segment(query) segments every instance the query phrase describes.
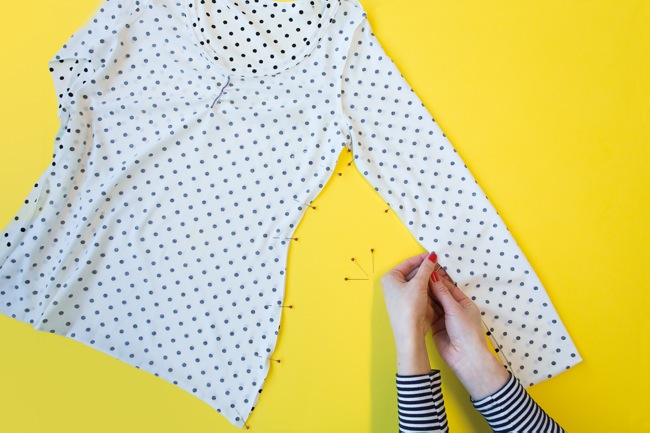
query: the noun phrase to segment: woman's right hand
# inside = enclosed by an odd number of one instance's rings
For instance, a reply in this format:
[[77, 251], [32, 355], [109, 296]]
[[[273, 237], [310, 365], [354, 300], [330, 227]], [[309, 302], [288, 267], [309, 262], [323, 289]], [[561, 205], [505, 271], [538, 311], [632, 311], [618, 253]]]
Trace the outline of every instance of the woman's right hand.
[[430, 295], [433, 300], [434, 316], [432, 322], [432, 334], [435, 345], [441, 357], [463, 384], [470, 394], [473, 400], [479, 400], [499, 390], [509, 380], [509, 374], [490, 350], [483, 332], [480, 311], [474, 302], [470, 299], [444, 275], [441, 279], [439, 271], [432, 273], [430, 288]]

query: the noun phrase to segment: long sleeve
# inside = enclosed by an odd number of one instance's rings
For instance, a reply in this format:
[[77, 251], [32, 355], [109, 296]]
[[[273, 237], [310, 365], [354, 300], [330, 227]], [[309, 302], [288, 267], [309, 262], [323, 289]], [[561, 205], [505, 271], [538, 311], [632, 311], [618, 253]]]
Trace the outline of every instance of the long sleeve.
[[[40, 321], [45, 310], [60, 289], [56, 282], [55, 274], [61, 270], [59, 264], [52, 266], [43, 265], [49, 260], [46, 248], [34, 243], [35, 225], [52, 226], [61, 225], [65, 215], [70, 212], [67, 203], [73, 195], [81, 195], [79, 183], [84, 174], [84, 165], [89, 156], [89, 147], [94, 135], [92, 119], [89, 115], [88, 102], [81, 89], [86, 84], [98, 85], [97, 73], [105, 64], [108, 53], [115, 49], [115, 38], [109, 37], [119, 29], [123, 29], [141, 10], [139, 0], [106, 0], [87, 25], [75, 32], [50, 61], [49, 68], [59, 104], [58, 111], [60, 128], [56, 135], [52, 163], [35, 184], [18, 212], [5, 229], [1, 240], [0, 267], [6, 289], [0, 292], [7, 300], [3, 306], [9, 316], [34, 325]], [[48, 230], [39, 237], [43, 245], [59, 245], [57, 256], [64, 256], [74, 248], [83, 248], [81, 243], [70, 242], [63, 248], [55, 230]], [[39, 273], [26, 278], [23, 274], [25, 269], [39, 269]], [[100, 94], [107, 94], [111, 89], [104, 84]], [[81, 256], [81, 251], [74, 251], [73, 256]], [[109, 77], [104, 76], [100, 81], [107, 82]], [[22, 286], [30, 286], [29, 290], [22, 290]], [[76, 123], [75, 129], [69, 126]]]
[[[142, 9], [140, 0], [105, 0], [90, 21], [83, 27], [74, 33], [49, 62], [49, 68], [56, 91], [59, 107], [59, 118], [65, 123], [81, 87], [89, 81], [96, 78], [95, 74], [101, 67], [105, 65], [104, 61], [115, 48], [113, 45], [115, 40], [112, 36], [117, 33], [120, 28], [127, 26], [138, 16]], [[103, 77], [104, 81], [109, 77]], [[106, 92], [111, 90], [105, 88]]]
[[568, 369], [581, 360], [577, 351], [541, 283], [499, 216], [441, 129], [383, 50], [365, 18], [355, 30], [342, 75], [341, 103], [357, 168], [372, 186], [391, 207], [417, 240], [429, 251], [436, 251], [442, 263], [464, 292], [474, 300], [481, 310], [487, 333], [501, 360], [527, 387]]
[[428, 375], [408, 376], [396, 375], [396, 381], [398, 400], [398, 406], [399, 428], [401, 433], [416, 432], [448, 432], [448, 427], [443, 397], [441, 389], [441, 376], [439, 370], [432, 370]]
[[[564, 433], [564, 429], [560, 426], [539, 407], [517, 380], [510, 374], [510, 379], [500, 390], [489, 396], [477, 401], [472, 401], [473, 405], [485, 418], [494, 432], [559, 433]], [[401, 433], [418, 432], [449, 432], [443, 396], [441, 389], [441, 376], [439, 371], [433, 370], [428, 375], [408, 376], [396, 376], [398, 403], [399, 428]]]
[[492, 395], [477, 401], [473, 401], [474, 406], [485, 418], [495, 432], [529, 432], [564, 433], [563, 429], [539, 407], [517, 380], [511, 375], [509, 381], [498, 391]]

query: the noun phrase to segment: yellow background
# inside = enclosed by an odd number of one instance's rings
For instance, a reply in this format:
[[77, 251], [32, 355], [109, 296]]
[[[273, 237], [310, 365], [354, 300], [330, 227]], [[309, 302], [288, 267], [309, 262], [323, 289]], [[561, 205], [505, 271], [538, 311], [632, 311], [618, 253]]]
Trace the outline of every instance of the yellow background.
[[[540, 3], [505, 0], [499, 2], [367, 0], [363, 2], [376, 34], [472, 170], [534, 266], [584, 359], [577, 367], [529, 390], [536, 400], [569, 432], [650, 432], [649, 400], [650, 212], [650, 2], [643, 0], [548, 0]], [[348, 161], [350, 154], [343, 154], [335, 175], [297, 230], [298, 242], [291, 247], [286, 301], [296, 307], [285, 312], [276, 357], [283, 362], [273, 366], [259, 403], [248, 423], [253, 432], [396, 432], [394, 349], [378, 279], [383, 272], [422, 249]], [[34, 331], [27, 325], [0, 315], [0, 432], [236, 432], [235, 428], [210, 407], [172, 385], [68, 339]], [[55, 96], [46, 64], [66, 39], [92, 16], [99, 0], [3, 2], [0, 24], [1, 57], [0, 222], [3, 226], [16, 212], [33, 183], [50, 162], [57, 122]], [[490, 429], [474, 411], [460, 385], [443, 369], [445, 395], [452, 432], [486, 432]], [[361, 275], [352, 256], [373, 276], [369, 281], [344, 282], [343, 278]], [[373, 274], [370, 248], [376, 249]], [[440, 360], [432, 356], [433, 365], [440, 368]]]

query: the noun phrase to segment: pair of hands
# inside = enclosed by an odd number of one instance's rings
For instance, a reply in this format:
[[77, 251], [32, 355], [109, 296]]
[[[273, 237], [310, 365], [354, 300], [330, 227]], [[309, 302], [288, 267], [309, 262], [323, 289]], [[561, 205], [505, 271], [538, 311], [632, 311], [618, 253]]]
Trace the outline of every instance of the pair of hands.
[[438, 266], [436, 255], [426, 253], [406, 260], [390, 271], [381, 280], [385, 301], [396, 344], [397, 351], [398, 375], [414, 375], [427, 374], [431, 369], [426, 351], [425, 336], [431, 327], [434, 344], [441, 357], [468, 390], [472, 399], [477, 400], [492, 394], [499, 389], [507, 382], [509, 375], [489, 349], [483, 331], [479, 308], [451, 280], [443, 269]]

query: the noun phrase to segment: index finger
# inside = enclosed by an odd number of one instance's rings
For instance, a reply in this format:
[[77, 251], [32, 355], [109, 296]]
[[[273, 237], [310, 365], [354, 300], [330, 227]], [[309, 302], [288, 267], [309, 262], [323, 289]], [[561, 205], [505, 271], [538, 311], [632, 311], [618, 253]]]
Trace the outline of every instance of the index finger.
[[397, 272], [404, 276], [404, 278], [415, 269], [421, 265], [421, 264], [428, 255], [428, 253], [425, 253], [409, 258], [399, 264], [394, 268], [393, 268], [392, 272]]

